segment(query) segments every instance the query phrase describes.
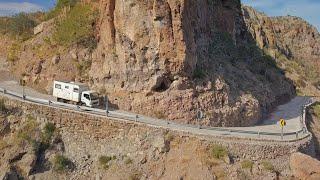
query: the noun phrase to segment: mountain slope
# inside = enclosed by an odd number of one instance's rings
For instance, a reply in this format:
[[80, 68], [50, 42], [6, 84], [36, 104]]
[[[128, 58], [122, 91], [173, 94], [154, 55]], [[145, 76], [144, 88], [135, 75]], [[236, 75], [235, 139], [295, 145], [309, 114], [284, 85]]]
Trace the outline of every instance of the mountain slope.
[[252, 7], [243, 6], [243, 12], [245, 21], [252, 36], [256, 41], [258, 46], [275, 59], [280, 67], [286, 71], [286, 75], [295, 81], [295, 84], [300, 92], [303, 94], [319, 96], [320, 84], [320, 35], [317, 29], [299, 17], [288, 16], [280, 17], [268, 17], [262, 13], [255, 11]]

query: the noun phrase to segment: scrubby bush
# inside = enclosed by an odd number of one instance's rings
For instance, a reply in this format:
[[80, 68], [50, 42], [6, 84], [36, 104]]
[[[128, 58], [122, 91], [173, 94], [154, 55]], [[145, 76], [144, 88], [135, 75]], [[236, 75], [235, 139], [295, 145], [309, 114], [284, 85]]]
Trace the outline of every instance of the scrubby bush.
[[109, 167], [109, 162], [116, 159], [116, 156], [100, 156], [99, 158], [99, 162], [100, 166], [104, 168], [104, 169], [108, 169]]
[[70, 167], [71, 161], [69, 159], [62, 155], [56, 155], [54, 159], [53, 166], [54, 170], [58, 172], [64, 172], [70, 169]]
[[212, 157], [217, 159], [221, 159], [228, 155], [228, 152], [227, 152], [226, 148], [223, 147], [219, 145], [213, 145], [211, 148], [211, 153]]
[[76, 43], [92, 49], [96, 47], [96, 42], [94, 36], [94, 25], [96, 18], [96, 14], [93, 10], [93, 8], [88, 5], [80, 4], [76, 4], [66, 15], [66, 17], [64, 17], [60, 20], [56, 22], [56, 28], [55, 32], [53, 36], [54, 40], [60, 45], [69, 46]]
[[0, 113], [5, 113], [7, 110], [5, 103], [3, 99], [0, 99]]
[[48, 20], [58, 16], [58, 15], [62, 13], [60, 12], [64, 9], [62, 8], [68, 7], [72, 8], [73, 7], [80, 1], [78, 0], [57, 0], [56, 5], [56, 6], [45, 15], [45, 19]]
[[5, 33], [7, 33], [11, 35], [19, 38], [23, 40], [25, 40], [31, 37], [33, 33], [33, 29], [36, 25], [36, 21], [29, 15], [25, 13], [21, 13], [10, 17], [1, 19], [0, 22], [0, 32]]
[[266, 171], [271, 171], [271, 172], [275, 171], [274, 167], [271, 162], [267, 161], [262, 161], [261, 163], [263, 167], [263, 169], [268, 170]]
[[36, 121], [35, 121], [33, 117], [29, 116], [28, 116], [25, 123], [23, 125], [21, 129], [19, 129], [17, 134], [18, 140], [23, 141], [31, 142], [34, 139], [36, 139], [38, 125]]
[[241, 167], [244, 169], [250, 169], [250, 171], [253, 167], [254, 163], [252, 161], [248, 160], [243, 160], [241, 163]]
[[20, 50], [20, 44], [16, 43], [13, 43], [9, 48], [7, 54], [7, 59], [9, 62], [13, 62], [17, 61], [19, 56]]
[[320, 103], [317, 104], [313, 106], [314, 113], [319, 119], [320, 117]]
[[52, 123], [46, 123], [43, 130], [42, 135], [42, 142], [50, 143], [49, 142], [51, 141], [52, 137], [53, 136], [56, 129], [55, 125]]

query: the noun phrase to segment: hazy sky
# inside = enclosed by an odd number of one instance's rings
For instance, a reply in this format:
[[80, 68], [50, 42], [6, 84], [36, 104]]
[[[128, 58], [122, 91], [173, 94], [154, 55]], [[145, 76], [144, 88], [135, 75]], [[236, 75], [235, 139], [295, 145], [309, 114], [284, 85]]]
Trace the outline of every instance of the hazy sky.
[[[260, 11], [261, 11], [270, 16], [277, 16], [290, 15], [297, 16], [301, 17], [320, 29], [320, 0], [242, 0], [242, 3], [248, 5], [252, 6]], [[53, 6], [56, 0], [0, 0], [0, 16], [11, 15], [20, 12], [29, 12], [41, 10], [46, 10]]]

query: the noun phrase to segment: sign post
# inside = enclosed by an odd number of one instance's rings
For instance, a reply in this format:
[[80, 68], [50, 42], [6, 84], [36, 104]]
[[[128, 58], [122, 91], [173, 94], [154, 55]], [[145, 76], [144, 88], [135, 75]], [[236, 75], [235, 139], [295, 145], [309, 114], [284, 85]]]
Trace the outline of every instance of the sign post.
[[22, 79], [20, 79], [20, 82], [19, 82], [22, 87], [22, 96], [24, 100], [25, 98], [25, 89], [26, 81]]
[[286, 121], [284, 119], [280, 119], [281, 133], [281, 140], [283, 140], [283, 131], [285, 125], [286, 127]]
[[199, 129], [201, 129], [201, 120], [204, 118], [203, 113], [200, 108], [197, 112], [197, 117], [198, 121]]
[[107, 116], [109, 115], [109, 110], [108, 101], [108, 97], [106, 96], [104, 96], [105, 104], [105, 108]]

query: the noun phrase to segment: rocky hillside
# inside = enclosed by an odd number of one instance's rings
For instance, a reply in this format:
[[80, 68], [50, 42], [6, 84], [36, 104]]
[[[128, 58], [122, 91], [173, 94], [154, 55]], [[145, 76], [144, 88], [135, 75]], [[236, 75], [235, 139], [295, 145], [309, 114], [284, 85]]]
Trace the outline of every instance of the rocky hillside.
[[244, 18], [248, 28], [252, 36], [256, 41], [258, 46], [275, 59], [280, 68], [284, 69], [287, 76], [294, 81], [300, 93], [302, 94], [319, 96], [320, 92], [320, 35], [317, 29], [299, 17], [288, 16], [282, 17], [269, 17], [249, 7], [244, 6], [243, 9]]
[[202, 109], [205, 113], [205, 119], [200, 123], [210, 126], [245, 126], [256, 124], [264, 114], [280, 103], [288, 100], [295, 95], [295, 89], [293, 84], [285, 75], [284, 71], [278, 68], [275, 60], [259, 48], [251, 35], [241, 9], [240, 1], [229, 0], [171, 1], [122, 1], [108, 0], [92, 1], [88, 0], [81, 3], [58, 3], [57, 7], [47, 15], [47, 21], [36, 28], [35, 34], [30, 38], [11, 45], [8, 50], [0, 53], [10, 62], [12, 71], [18, 76], [27, 80], [29, 85], [49, 93], [54, 79], [74, 80], [86, 82], [102, 94], [108, 94], [110, 102], [121, 109], [141, 113], [160, 118], [165, 118], [184, 123], [196, 123], [195, 117], [197, 109]]

